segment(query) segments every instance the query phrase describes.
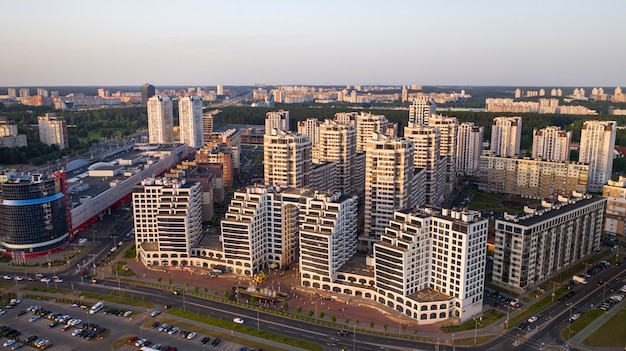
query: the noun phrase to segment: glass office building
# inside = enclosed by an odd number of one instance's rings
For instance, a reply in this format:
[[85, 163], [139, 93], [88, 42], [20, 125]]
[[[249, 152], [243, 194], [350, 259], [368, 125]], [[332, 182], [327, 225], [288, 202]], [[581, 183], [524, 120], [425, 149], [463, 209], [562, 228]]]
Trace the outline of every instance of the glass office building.
[[11, 256], [30, 255], [48, 252], [68, 242], [68, 219], [66, 203], [67, 199], [62, 191], [62, 179], [39, 174], [35, 175], [17, 175], [11, 174], [0, 185], [0, 250], [4, 251]]

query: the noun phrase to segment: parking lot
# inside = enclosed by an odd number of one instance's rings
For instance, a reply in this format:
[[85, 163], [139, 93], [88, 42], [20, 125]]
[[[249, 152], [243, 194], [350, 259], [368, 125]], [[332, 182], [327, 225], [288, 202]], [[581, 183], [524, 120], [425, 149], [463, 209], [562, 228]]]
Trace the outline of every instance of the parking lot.
[[[150, 328], [151, 323], [155, 325], [161, 315], [154, 317], [150, 316], [150, 311], [136, 312], [129, 316], [123, 317], [124, 311], [118, 315], [112, 314], [105, 314], [107, 307], [95, 314], [89, 314], [89, 308], [81, 309], [78, 305], [72, 306], [41, 301], [25, 300], [12, 309], [5, 310], [4, 314], [0, 315], [0, 324], [16, 330], [20, 332], [18, 339], [23, 340], [31, 336], [36, 336], [33, 341], [42, 339], [49, 340], [52, 345], [46, 350], [63, 351], [83, 350], [98, 351], [109, 351], [114, 342], [122, 338], [126, 340], [135, 336], [139, 339], [143, 338], [150, 341], [150, 346], [174, 347], [179, 351], [207, 349], [212, 350], [235, 351], [240, 349], [241, 345], [223, 341], [213, 346], [214, 336], [209, 336], [209, 341], [204, 344], [200, 342], [208, 335], [198, 333], [192, 338], [182, 337], [180, 328], [176, 333], [158, 332], [158, 327]], [[80, 327], [91, 323], [91, 330], [106, 328], [102, 333], [102, 338], [94, 337], [89, 340], [78, 335], [73, 336]], [[51, 314], [70, 315], [66, 323], [59, 323], [51, 327], [55, 321], [47, 317]], [[40, 306], [46, 314], [38, 318], [34, 318], [33, 311], [22, 312], [35, 305]], [[72, 319], [81, 319], [80, 323], [75, 326], [62, 328]], [[139, 350], [134, 345], [125, 345], [119, 350]], [[1, 337], [0, 344], [4, 343], [11, 338]], [[25, 347], [21, 349], [28, 350], [32, 348]], [[9, 346], [2, 349], [11, 350]]]

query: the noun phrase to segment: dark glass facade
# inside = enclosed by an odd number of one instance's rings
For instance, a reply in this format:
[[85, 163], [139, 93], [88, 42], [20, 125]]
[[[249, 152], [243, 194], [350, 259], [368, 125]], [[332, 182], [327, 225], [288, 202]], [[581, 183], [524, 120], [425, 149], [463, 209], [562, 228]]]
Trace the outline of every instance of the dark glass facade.
[[66, 198], [62, 191], [62, 180], [58, 178], [51, 178], [39, 175], [31, 176], [15, 176], [0, 185], [0, 248], [13, 255], [22, 253], [26, 255], [55, 249], [68, 241], [68, 227], [66, 203]]
[[147, 105], [147, 102], [150, 97], [155, 96], [156, 91], [154, 86], [150, 84], [147, 83], [141, 86], [142, 105], [145, 106]]

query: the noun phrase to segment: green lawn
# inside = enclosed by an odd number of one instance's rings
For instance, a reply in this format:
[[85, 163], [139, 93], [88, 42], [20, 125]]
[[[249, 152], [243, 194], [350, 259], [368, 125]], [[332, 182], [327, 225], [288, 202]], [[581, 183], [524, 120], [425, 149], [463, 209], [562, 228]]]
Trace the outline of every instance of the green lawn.
[[467, 321], [459, 325], [449, 326], [442, 326], [440, 329], [448, 333], [453, 332], [457, 332], [467, 330], [472, 330], [477, 327], [479, 329], [485, 328], [504, 316], [504, 313], [496, 310], [497, 309], [490, 309], [485, 312], [482, 316], [482, 321], [478, 320], [480, 324], [477, 325], [473, 319]]
[[495, 336], [491, 335], [485, 335], [483, 336], [477, 336], [476, 340], [472, 337], [473, 338], [467, 338], [455, 340], [454, 345], [461, 346], [467, 346], [481, 344], [485, 343], [491, 340]]
[[579, 319], [572, 323], [569, 327], [562, 330], [561, 334], [564, 340], [568, 340], [579, 332], [596, 319], [605, 313], [603, 310], [594, 309], [582, 315]]
[[626, 347], [626, 309], [624, 308], [606, 322], [585, 340], [582, 342], [586, 345], [594, 347], [617, 347], [622, 348]]

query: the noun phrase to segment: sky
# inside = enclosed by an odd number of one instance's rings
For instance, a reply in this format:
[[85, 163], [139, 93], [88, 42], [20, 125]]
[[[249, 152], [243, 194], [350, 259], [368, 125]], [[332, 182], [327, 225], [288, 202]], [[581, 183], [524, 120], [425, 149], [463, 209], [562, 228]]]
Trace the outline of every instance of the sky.
[[267, 1], [221, 0], [176, 1], [112, 0], [103, 1], [67, 0], [6, 0], [0, 8], [0, 86], [139, 86], [147, 81], [156, 86], [172, 85], [193, 86], [266, 84], [271, 85], [401, 85], [410, 84], [480, 86], [493, 85], [516, 86], [626, 87], [626, 0], [581, 1], [577, 0], [473, 1], [363, 0]]

